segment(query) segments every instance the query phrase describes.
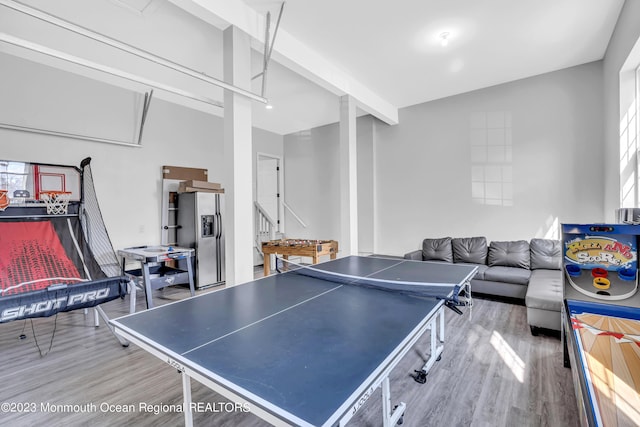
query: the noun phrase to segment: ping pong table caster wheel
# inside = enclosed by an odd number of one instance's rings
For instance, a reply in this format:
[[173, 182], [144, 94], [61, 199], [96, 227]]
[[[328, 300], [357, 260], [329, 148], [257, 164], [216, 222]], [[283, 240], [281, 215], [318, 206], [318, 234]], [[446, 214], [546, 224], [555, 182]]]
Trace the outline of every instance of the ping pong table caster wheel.
[[424, 370], [419, 370], [421, 371], [415, 370], [413, 371], [417, 374], [414, 376], [413, 375], [414, 380], [419, 383], [421, 384], [425, 384], [426, 382], [427, 372]]
[[442, 359], [442, 355], [439, 355], [436, 360], [436, 361], [440, 361]]
[[[397, 423], [397, 425], [402, 425], [404, 420], [403, 419], [404, 415], [404, 411], [398, 420]], [[395, 405], [393, 409], [395, 410], [398, 406], [399, 405]]]

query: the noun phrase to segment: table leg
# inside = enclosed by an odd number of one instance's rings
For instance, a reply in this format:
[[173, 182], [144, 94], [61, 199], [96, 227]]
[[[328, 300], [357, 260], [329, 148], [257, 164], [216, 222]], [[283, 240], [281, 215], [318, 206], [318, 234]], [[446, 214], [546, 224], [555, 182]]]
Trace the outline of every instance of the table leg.
[[[430, 336], [430, 354], [428, 359], [423, 366], [422, 371], [427, 374], [431, 368], [432, 368], [436, 361], [440, 360], [441, 355], [444, 347], [444, 308], [440, 307], [438, 311], [431, 320], [429, 324]], [[440, 320], [440, 325], [438, 325], [438, 320]]]
[[404, 402], [400, 402], [397, 407], [392, 409], [390, 392], [389, 379], [387, 376], [383, 381], [381, 386], [382, 390], [383, 421], [383, 427], [393, 427], [397, 425], [399, 421], [403, 416], [406, 408], [406, 404]]
[[130, 298], [130, 313], [135, 313], [137, 296], [137, 286], [134, 279], [130, 279], [128, 283], [129, 294]]
[[193, 273], [192, 262], [193, 258], [191, 257], [186, 257], [187, 270], [189, 279], [190, 292], [192, 297], [195, 296], [194, 277]]
[[142, 263], [143, 271], [143, 280], [144, 282], [147, 306], [147, 309], [153, 308], [152, 294], [152, 290], [150, 276], [149, 267], [147, 263]]
[[[130, 301], [130, 305], [129, 310], [131, 314], [135, 312], [136, 298], [136, 286], [135, 279], [129, 276], [129, 281], [127, 285], [127, 290], [129, 295]], [[125, 275], [126, 269], [126, 258], [122, 256], [122, 274]]]
[[191, 408], [191, 392], [190, 377], [184, 371], [180, 374], [182, 375], [183, 391], [183, 408], [185, 420], [185, 427], [193, 427], [193, 414]]
[[313, 258], [313, 264], [317, 264], [319, 261], [319, 257], [318, 255], [314, 255]]
[[264, 268], [264, 275], [265, 277], [269, 275], [271, 270], [270, 263], [271, 254], [263, 253], [264, 263], [263, 262]]

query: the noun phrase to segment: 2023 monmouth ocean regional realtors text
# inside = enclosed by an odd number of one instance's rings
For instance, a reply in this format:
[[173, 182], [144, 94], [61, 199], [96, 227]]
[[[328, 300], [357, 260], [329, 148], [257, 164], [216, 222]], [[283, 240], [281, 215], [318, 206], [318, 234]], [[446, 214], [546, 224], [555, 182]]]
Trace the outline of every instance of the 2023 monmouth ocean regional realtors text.
[[[79, 404], [64, 404], [45, 402], [4, 402], [0, 404], [0, 413], [34, 413], [38, 412], [43, 413], [125, 413], [140, 412], [151, 413], [157, 415], [164, 413], [184, 413], [184, 404], [166, 404], [164, 403], [154, 404], [142, 402], [127, 404], [104, 402], [96, 403], [92, 402]], [[190, 412], [203, 413], [210, 412], [215, 413], [246, 412], [250, 412], [250, 407], [248, 403], [219, 402], [191, 402], [189, 406]]]

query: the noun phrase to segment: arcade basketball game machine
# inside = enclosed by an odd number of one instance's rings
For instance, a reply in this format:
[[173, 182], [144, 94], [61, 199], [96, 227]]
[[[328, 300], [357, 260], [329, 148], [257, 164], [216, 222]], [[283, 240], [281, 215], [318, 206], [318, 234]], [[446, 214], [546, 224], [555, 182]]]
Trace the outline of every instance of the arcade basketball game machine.
[[[54, 323], [58, 313], [80, 309], [95, 308], [95, 327], [101, 317], [112, 332], [107, 315], [99, 305], [125, 296], [128, 279], [123, 275], [101, 215], [90, 166], [90, 157], [81, 162], [80, 167], [4, 160], [0, 160], [0, 250], [0, 323], [34, 318], [55, 316]], [[117, 336], [122, 345], [129, 345]]]
[[605, 426], [640, 425], [640, 294], [638, 290], [638, 237], [640, 233], [640, 225], [622, 224], [562, 224], [563, 259], [563, 284], [562, 341], [564, 349], [564, 366], [571, 367], [581, 426]]

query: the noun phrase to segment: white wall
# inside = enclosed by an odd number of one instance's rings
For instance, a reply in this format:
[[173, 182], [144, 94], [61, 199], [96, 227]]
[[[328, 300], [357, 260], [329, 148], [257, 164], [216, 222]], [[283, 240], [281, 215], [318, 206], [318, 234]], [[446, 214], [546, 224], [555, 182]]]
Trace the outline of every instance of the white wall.
[[[84, 157], [90, 156], [102, 211], [115, 248], [134, 245], [155, 244], [160, 242], [160, 220], [162, 165], [208, 168], [210, 181], [224, 183], [224, 162], [222, 109], [155, 90], [144, 129], [142, 148], [121, 146], [0, 129], [0, 159], [78, 165]], [[2, 44], [0, 48], [0, 95], [0, 123], [30, 127], [130, 142], [137, 139], [142, 101], [141, 93], [149, 91], [148, 87], [69, 65]], [[220, 77], [222, 68], [221, 32], [167, 2], [156, 2], [143, 13], [138, 13], [108, 0], [85, 1], [71, 0], [65, 5], [39, 0], [28, 0], [28, 4], [148, 51], [210, 75]], [[166, 69], [160, 66], [3, 7], [0, 23], [8, 34], [51, 47], [58, 47], [68, 53], [207, 97], [222, 101], [222, 90], [214, 86]], [[253, 135], [253, 153], [245, 154], [255, 159], [256, 151], [282, 156], [282, 136], [254, 128]], [[31, 60], [52, 63], [48, 67]]]
[[[623, 92], [634, 92], [634, 84], [632, 80], [628, 89], [624, 87], [625, 83], [621, 81], [621, 68], [627, 59], [634, 46], [640, 38], [640, 1], [626, 1], [621, 12], [603, 61], [604, 99], [604, 120], [605, 124], [604, 145], [604, 152], [605, 188], [603, 208], [607, 221], [613, 221], [615, 209], [619, 207], [620, 197], [620, 172], [619, 125], [621, 117], [629, 106], [629, 102], [625, 102], [621, 109], [621, 87]], [[624, 94], [623, 99], [629, 100], [628, 95]], [[640, 65], [640, 61], [634, 65]]]
[[[418, 248], [423, 238], [448, 236], [457, 237], [484, 235], [490, 240], [510, 240], [543, 237], [556, 230], [555, 219], [561, 222], [602, 221], [601, 203], [603, 190], [602, 151], [602, 63], [596, 62], [407, 108], [400, 111], [400, 124], [394, 127], [377, 126], [376, 142], [378, 251], [395, 254], [401, 254]], [[472, 147], [479, 118], [486, 113], [489, 123], [488, 136], [489, 144], [498, 141], [502, 129], [492, 129], [491, 121], [503, 114], [507, 117], [506, 137], [511, 139], [512, 160], [503, 164], [511, 167], [511, 192], [507, 191], [505, 199], [512, 199], [511, 206], [496, 206], [478, 203], [472, 199], [472, 166], [483, 165], [474, 156]]]
[[[0, 53], [0, 65], [2, 69], [2, 79], [0, 79], [0, 93], [4, 102], [0, 102], [0, 123], [66, 133], [77, 134], [98, 138], [116, 140], [126, 143], [137, 143], [144, 96], [138, 93], [55, 68], [10, 55]], [[154, 105], [157, 98], [151, 98]]]
[[[619, 119], [617, 74], [640, 31], [639, 2], [626, 2], [604, 62], [604, 93], [602, 81], [603, 64], [598, 62], [402, 109], [398, 126], [389, 127], [369, 117], [358, 118], [359, 242], [360, 251], [401, 254], [418, 246], [421, 239], [428, 236], [485, 234], [490, 239], [528, 238], [547, 234], [556, 218], [568, 222], [603, 220], [618, 202], [617, 123]], [[91, 155], [103, 212], [116, 247], [159, 242], [160, 169], [163, 164], [208, 168], [211, 181], [223, 181], [222, 121], [215, 116], [153, 98], [141, 149], [0, 130], [0, 158], [77, 165], [82, 158]], [[40, 122], [62, 124], [61, 130], [122, 139], [135, 136], [138, 96], [74, 76], [19, 66], [13, 71], [28, 78], [21, 82], [4, 79], [3, 94], [12, 88], [11, 102], [0, 102], [0, 116], [29, 126], [36, 117]], [[257, 151], [285, 156], [285, 199], [308, 225], [305, 229], [286, 211], [287, 236], [315, 238], [338, 238], [340, 234], [339, 213], [338, 125], [334, 124], [283, 137], [254, 129], [253, 160]], [[218, 32], [165, 2], [145, 16], [129, 12], [105, 0], [101, 0], [91, 27], [214, 75], [219, 74], [219, 58], [202, 56], [201, 52], [218, 37]], [[498, 207], [473, 203], [471, 189], [471, 121], [480, 114], [505, 113], [511, 118], [513, 206]], [[1, 19], [11, 34], [26, 38], [37, 35], [36, 43], [52, 40], [68, 46], [73, 53], [108, 62], [196, 91], [202, 84], [140, 65], [138, 60], [86, 42], [11, 11]], [[181, 42], [166, 39], [166, 28], [180, 29]], [[60, 80], [43, 93], [42, 75]], [[54, 5], [44, 0], [29, 0], [29, 4], [46, 9]], [[86, 2], [74, 0], [72, 10], [86, 12]], [[602, 148], [604, 115], [606, 119], [606, 151]], [[127, 23], [119, 27], [99, 27], [115, 21]], [[3, 66], [3, 78], [10, 68]], [[178, 46], [195, 46], [186, 50]]]
[[[45, 0], [25, 0], [25, 4], [135, 47], [211, 76], [222, 78], [222, 38], [219, 30], [166, 1], [153, 2], [142, 14], [111, 0], [66, 0], [62, 3]], [[99, 64], [103, 65], [195, 94], [222, 101], [222, 90], [215, 86], [114, 48], [3, 6], [0, 21], [3, 32], [11, 36]], [[4, 43], [0, 43], [0, 51], [42, 62], [116, 85], [141, 92], [150, 90], [146, 85], [97, 71]], [[222, 115], [222, 110], [206, 104], [156, 89], [155, 97]]]
[[307, 226], [303, 227], [293, 216], [289, 211], [285, 211], [286, 231], [286, 236], [292, 238], [327, 239], [339, 239], [340, 235], [339, 146], [339, 129], [337, 124], [324, 126], [301, 132], [284, 136], [284, 161], [285, 201]]
[[[289, 211], [285, 211], [286, 229], [286, 236], [294, 238], [323, 239], [340, 239], [340, 184], [339, 161], [339, 124], [334, 124], [315, 128], [309, 131], [284, 136], [284, 162], [285, 200], [306, 225], [304, 228]], [[374, 252], [374, 185], [375, 179], [373, 166], [374, 152], [374, 119], [370, 116], [357, 117], [357, 164], [358, 194], [358, 245], [360, 254], [369, 254]]]
[[[135, 245], [160, 244], [160, 220], [162, 165], [169, 165], [209, 169], [209, 181], [224, 183], [223, 123], [221, 118], [159, 100], [153, 100], [151, 105], [144, 131], [142, 148], [137, 148], [41, 135], [0, 129], [0, 159], [76, 165], [85, 157], [92, 157], [92, 165], [97, 193], [106, 225], [116, 249]], [[282, 153], [282, 137], [263, 130], [253, 129], [253, 153], [246, 153], [254, 158], [258, 151], [278, 155]], [[73, 117], [65, 116], [64, 111], [59, 113], [65, 124], [73, 128], [83, 127], [91, 134], [95, 129]], [[41, 113], [37, 104], [29, 108], [36, 115]], [[112, 126], [129, 126], [114, 120]], [[73, 87], [67, 87], [68, 94], [73, 95]], [[105, 116], [102, 121], [109, 122], [112, 117]], [[56, 110], [49, 110], [48, 114], [56, 114]], [[42, 92], [43, 99], [47, 99], [47, 94]]]
[[[367, 243], [373, 246], [373, 252], [400, 255], [417, 248], [425, 237], [485, 235], [489, 240], [509, 240], [551, 236], [558, 231], [558, 222], [602, 222], [603, 171], [602, 166], [602, 62], [596, 62], [406, 108], [400, 110], [400, 125], [389, 126], [373, 119], [373, 129], [368, 130], [363, 118], [359, 118], [359, 193], [372, 195], [363, 197], [358, 201], [374, 211], [370, 218], [360, 218], [361, 232], [374, 229]], [[339, 237], [338, 124], [284, 137], [286, 200], [309, 225], [306, 229], [293, 230], [289, 219], [287, 234], [313, 238], [335, 238]], [[479, 117], [508, 116], [506, 133], [511, 134], [511, 206], [493, 206], [476, 203], [472, 198], [472, 166], [479, 164], [472, 154], [472, 136]], [[368, 146], [375, 147], [371, 154], [362, 149]]]

